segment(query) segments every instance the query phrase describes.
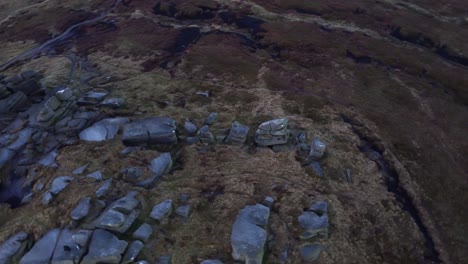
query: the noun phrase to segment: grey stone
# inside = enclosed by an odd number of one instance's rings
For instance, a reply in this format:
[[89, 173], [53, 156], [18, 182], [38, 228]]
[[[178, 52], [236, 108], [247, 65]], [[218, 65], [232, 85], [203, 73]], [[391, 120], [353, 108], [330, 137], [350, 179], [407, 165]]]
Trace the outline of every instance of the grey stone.
[[208, 97], [206, 98], [210, 97], [210, 91], [198, 91], [194, 94], [201, 96]]
[[9, 149], [16, 152], [20, 151], [28, 142], [31, 138], [32, 133], [32, 129], [30, 128], [24, 128], [16, 135], [18, 135], [15, 141], [8, 146], [8, 150]]
[[287, 143], [289, 137], [288, 122], [288, 118], [282, 118], [280, 119], [276, 119], [265, 122], [260, 125], [256, 131], [255, 140], [256, 143], [261, 146], [269, 146], [285, 144]]
[[107, 130], [105, 126], [92, 126], [80, 132], [79, 136], [80, 140], [86, 141], [95, 142], [105, 141], [107, 138]]
[[176, 214], [182, 217], [187, 218], [189, 217], [190, 213], [190, 205], [184, 205], [179, 207], [175, 210], [175, 212]]
[[97, 189], [96, 194], [97, 197], [100, 198], [105, 195], [111, 186], [112, 184], [112, 179], [109, 179], [107, 180]]
[[275, 199], [273, 197], [269, 196], [265, 198], [263, 202], [263, 206], [264, 205], [269, 208], [271, 208], [273, 205], [275, 201]]
[[144, 260], [139, 261], [132, 263], [134, 264], [149, 264], [149, 262]]
[[307, 211], [298, 217], [298, 221], [301, 227], [305, 229], [306, 231], [301, 237], [301, 238], [306, 239], [314, 237], [318, 235], [327, 235], [328, 233], [328, 215], [325, 214], [321, 216], [318, 215], [314, 212]]
[[122, 258], [122, 255], [127, 247], [128, 243], [126, 241], [120, 240], [113, 234], [104, 230], [97, 229], [93, 234], [88, 254], [82, 260], [81, 264], [96, 264], [100, 263], [115, 264], [119, 264]]
[[60, 233], [60, 229], [53, 229], [47, 233], [40, 239], [36, 242], [30, 251], [20, 260], [19, 264], [39, 264], [48, 263], [50, 261], [59, 237]]
[[188, 137], [186, 138], [186, 142], [189, 146], [190, 145], [196, 144], [200, 142], [200, 139], [197, 137]]
[[310, 157], [317, 160], [323, 157], [324, 154], [326, 149], [326, 144], [318, 139], [316, 137], [311, 144], [310, 151], [309, 153]]
[[74, 178], [70, 176], [59, 176], [54, 179], [49, 190], [51, 193], [56, 195], [62, 191]]
[[129, 122], [128, 118], [116, 117], [118, 118], [110, 118], [104, 119], [94, 124], [90, 127], [80, 132], [79, 136], [81, 140], [88, 141], [98, 141], [96, 142], [103, 141], [113, 139], [118, 132], [121, 126]]
[[205, 120], [205, 125], [211, 125], [215, 123], [216, 121], [217, 123], [218, 118], [218, 114], [215, 112], [211, 112], [207, 118]]
[[154, 219], [155, 220], [161, 221], [165, 219], [164, 218], [168, 217], [172, 211], [172, 200], [170, 199], [168, 200], [166, 200], [163, 202], [154, 206], [151, 212], [150, 217]]
[[98, 171], [96, 171], [87, 175], [86, 177], [94, 179], [98, 181], [100, 181], [104, 180], [102, 173], [99, 169]]
[[38, 182], [40, 183], [37, 183], [35, 187], [35, 191], [38, 192], [42, 191], [44, 187], [44, 184], [42, 182]]
[[89, 238], [91, 237], [92, 233], [92, 231], [86, 230], [80, 230], [72, 235], [72, 240], [81, 247], [86, 247], [88, 244]]
[[269, 216], [270, 214], [270, 210], [269, 208], [265, 206], [260, 204], [255, 204], [257, 205], [249, 205], [245, 207], [241, 210], [240, 211], [237, 217], [239, 219], [244, 219], [249, 222], [265, 228], [268, 223]]
[[184, 129], [187, 134], [192, 136], [196, 134], [197, 130], [197, 126], [193, 123], [189, 121], [185, 121], [184, 128]]
[[124, 144], [131, 144], [129, 145], [146, 143], [153, 144], [173, 144], [177, 142], [176, 129], [176, 123], [173, 119], [165, 117], [154, 117], [135, 121], [124, 126], [123, 138]]
[[121, 171], [126, 179], [132, 181], [136, 180], [142, 177], [144, 173], [144, 168], [138, 167], [132, 167], [130, 168], [125, 168], [121, 170]]
[[312, 211], [320, 215], [322, 214], [326, 214], [328, 211], [328, 202], [324, 200], [320, 200], [315, 202], [308, 208], [308, 211]]
[[250, 205], [243, 208], [239, 213], [233, 226], [231, 237], [232, 256], [235, 260], [244, 261], [247, 263], [262, 263], [264, 253], [264, 249], [267, 237], [267, 231], [260, 226], [264, 227], [267, 225], [270, 212], [269, 208], [259, 204], [254, 205]]
[[79, 99], [78, 98], [77, 104], [80, 105], [84, 106], [89, 105], [95, 105], [102, 101], [107, 96], [108, 92], [106, 91], [90, 91], [85, 94], [85, 96]]
[[21, 199], [21, 204], [27, 204], [32, 202], [34, 197], [33, 194], [34, 193], [29, 193], [28, 195], [24, 196], [22, 200]]
[[97, 227], [107, 229], [113, 229], [111, 230], [117, 229], [124, 225], [124, 224], [126, 220], [126, 215], [118, 211], [114, 210], [108, 210], [104, 213], [103, 213], [99, 220]]
[[232, 123], [232, 126], [230, 132], [226, 140], [226, 142], [230, 143], [234, 143], [241, 144], [245, 143], [249, 131], [249, 127], [242, 124], [236, 121]]
[[300, 131], [297, 137], [298, 144], [299, 143], [307, 143], [307, 135], [306, 131]]
[[83, 173], [84, 173], [84, 172], [87, 168], [89, 165], [89, 163], [88, 163], [84, 165], [74, 170], [73, 170], [72, 174], [79, 175]]
[[91, 198], [89, 197], [85, 197], [80, 200], [78, 204], [71, 212], [71, 214], [70, 214], [72, 219], [77, 221], [82, 219], [88, 215], [91, 205]]
[[61, 101], [56, 97], [55, 96], [51, 96], [50, 98], [45, 101], [44, 106], [45, 107], [47, 107], [54, 111], [58, 109], [61, 105]]
[[55, 162], [56, 160], [57, 155], [58, 157], [58, 153], [55, 149], [54, 151], [52, 151], [47, 154], [36, 163], [39, 165], [41, 165], [47, 167], [55, 167], [57, 166]]
[[119, 154], [125, 156], [130, 154], [136, 151], [137, 151], [141, 149], [138, 147], [127, 147], [123, 149]]
[[109, 206], [111, 208], [120, 212], [127, 214], [129, 213], [137, 207], [139, 203], [139, 201], [136, 197], [138, 193], [139, 192], [133, 191], [131, 191], [125, 196], [119, 199]]
[[22, 92], [16, 92], [4, 99], [0, 100], [0, 113], [7, 113], [16, 111], [18, 109], [26, 104], [27, 100], [27, 99], [26, 95]]
[[217, 259], [208, 259], [210, 260], [205, 260], [200, 263], [201, 264], [223, 264], [223, 262]]
[[267, 232], [262, 228], [254, 224], [248, 222], [244, 219], [237, 219], [233, 226], [231, 237], [232, 255], [235, 260], [244, 261], [247, 263], [262, 263], [264, 252], [265, 243], [267, 238]]
[[47, 205], [51, 203], [54, 197], [52, 193], [48, 191], [44, 193], [42, 199], [42, 203], [43, 205]]
[[2, 84], [0, 84], [0, 99], [3, 99], [9, 96], [10, 96], [11, 92], [9, 91], [7, 87]]
[[309, 166], [319, 177], [324, 177], [324, 173], [322, 168], [319, 162], [317, 161], [312, 161]]
[[96, 225], [97, 227], [106, 229], [120, 233], [125, 233], [138, 216], [139, 214], [139, 210], [135, 210], [139, 203], [138, 199], [136, 198], [137, 192], [129, 192], [126, 196], [121, 198], [110, 205], [106, 210], [96, 221]]
[[71, 89], [67, 87], [67, 88], [60, 89], [60, 90], [56, 92], [55, 96], [61, 101], [66, 101], [70, 99], [73, 95], [73, 93], [72, 89]]
[[6, 148], [2, 148], [4, 149], [0, 149], [0, 168], [2, 168], [10, 162], [16, 153], [13, 151]]
[[100, 105], [104, 107], [107, 107], [115, 109], [122, 107], [125, 103], [125, 100], [122, 98], [110, 98], [101, 102]]
[[312, 244], [311, 245], [307, 245], [300, 248], [300, 253], [302, 257], [305, 261], [309, 261], [309, 262], [318, 260], [322, 251], [322, 245]]
[[133, 238], [136, 239], [140, 240], [144, 242], [148, 241], [153, 232], [153, 229], [150, 224], [144, 223], [133, 233]]
[[205, 143], [214, 143], [215, 141], [214, 135], [211, 132], [208, 126], [207, 127], [206, 125], [201, 128], [200, 129], [197, 134], [198, 138], [199, 138], [200, 142]]
[[17, 262], [17, 260], [21, 255], [24, 252], [26, 245], [25, 245], [28, 238], [28, 234], [24, 232], [21, 231], [8, 239], [1, 245], [0, 246], [0, 264], [6, 264], [13, 263]]
[[136, 241], [131, 242], [131, 243], [127, 249], [121, 263], [123, 264], [127, 264], [135, 261], [139, 254], [142, 249], [143, 249], [144, 245], [141, 241], [136, 240]]
[[166, 256], [161, 256], [158, 262], [156, 263], [159, 264], [171, 264], [171, 256], [165, 255]]
[[151, 161], [150, 169], [152, 173], [158, 177], [160, 177], [167, 173], [171, 170], [173, 163], [170, 152], [165, 152], [167, 153], [163, 153], [158, 157], [156, 158]]
[[[81, 230], [77, 232], [72, 231], [67, 228], [62, 230], [56, 246], [53, 255], [52, 259], [51, 264], [72, 264], [79, 263], [82, 257], [85, 253], [87, 248], [85, 247], [93, 231], [85, 230]], [[82, 236], [86, 236], [86, 242], [85, 246], [82, 246], [82, 241], [79, 243], [73, 239], [73, 238], [76, 233], [80, 233]]]

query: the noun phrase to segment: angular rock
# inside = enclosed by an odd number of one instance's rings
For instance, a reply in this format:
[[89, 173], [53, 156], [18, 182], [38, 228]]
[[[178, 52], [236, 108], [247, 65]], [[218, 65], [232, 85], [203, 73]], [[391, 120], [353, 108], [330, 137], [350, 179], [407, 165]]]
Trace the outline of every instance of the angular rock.
[[326, 214], [328, 211], [328, 202], [324, 200], [320, 200], [315, 202], [308, 208], [308, 211], [310, 211], [314, 212], [319, 215]]
[[170, 199], [168, 200], [166, 200], [163, 202], [154, 206], [151, 212], [150, 217], [154, 219], [155, 220], [161, 221], [163, 220], [171, 214], [172, 210], [172, 200]]
[[243, 208], [239, 213], [237, 217], [237, 219], [245, 219], [246, 221], [265, 228], [268, 223], [269, 216], [270, 214], [270, 210], [269, 208], [265, 206], [260, 204], [255, 204], [257, 205], [249, 205]]
[[325, 214], [321, 216], [318, 215], [314, 212], [307, 211], [298, 217], [298, 221], [301, 227], [305, 229], [307, 231], [300, 237], [304, 239], [308, 239], [314, 237], [318, 235], [327, 235], [328, 233], [328, 215]]
[[60, 229], [53, 229], [47, 233], [35, 243], [31, 250], [24, 256], [21, 259], [19, 263], [22, 264], [39, 264], [48, 263], [51, 259], [60, 234]]
[[197, 131], [197, 126], [193, 123], [189, 121], [185, 121], [184, 125], [184, 129], [187, 134], [191, 136], [195, 135]]
[[96, 221], [96, 225], [97, 227], [113, 231], [120, 233], [125, 233], [138, 216], [139, 214], [139, 210], [135, 210], [139, 203], [138, 199], [136, 198], [137, 192], [129, 192], [126, 196], [121, 198], [110, 205], [106, 210]]
[[72, 210], [70, 215], [73, 220], [78, 221], [82, 219], [88, 215], [91, 205], [91, 199], [90, 197], [86, 197], [81, 199], [76, 207]]
[[89, 178], [96, 179], [94, 180], [100, 181], [104, 180], [102, 173], [99, 169], [98, 171], [96, 171], [87, 175], [86, 177]]
[[112, 184], [112, 179], [109, 179], [107, 180], [97, 189], [96, 194], [97, 198], [100, 198], [105, 195], [111, 186]]
[[102, 101], [107, 96], [108, 92], [106, 91], [89, 91], [91, 92], [87, 92], [84, 97], [80, 98], [77, 102], [78, 105], [83, 106], [91, 105], [95, 105]]
[[50, 152], [38, 161], [37, 164], [40, 165], [47, 167], [55, 167], [56, 165], [55, 160], [56, 162], [56, 158], [58, 155], [57, 150], [56, 152], [55, 150]]
[[207, 127], [206, 125], [201, 128], [200, 129], [197, 133], [197, 137], [199, 138], [200, 142], [205, 143], [213, 143], [215, 142], [215, 138], [214, 136], [211, 132], [208, 126]]
[[122, 98], [110, 98], [103, 101], [99, 104], [101, 106], [110, 108], [115, 109], [122, 107], [125, 103], [125, 100]]
[[218, 114], [215, 112], [211, 112], [207, 118], [205, 120], [205, 125], [211, 125], [215, 123], [216, 121], [217, 123], [218, 118]]
[[140, 240], [144, 242], [148, 241], [153, 232], [153, 230], [152, 226], [146, 223], [144, 223], [133, 233], [132, 237], [135, 239]]
[[139, 203], [139, 201], [136, 197], [138, 193], [139, 192], [133, 191], [131, 191], [125, 196], [119, 199], [109, 206], [111, 208], [120, 212], [127, 214], [129, 213], [137, 207]]
[[262, 263], [264, 253], [264, 249], [267, 237], [267, 233], [265, 229], [259, 226], [265, 227], [267, 225], [270, 212], [269, 208], [259, 204], [254, 205], [250, 205], [241, 210], [238, 215], [232, 229], [231, 238], [232, 255], [235, 260], [244, 261], [247, 263]]
[[68, 100], [74, 95], [72, 89], [67, 87], [68, 88], [64, 88], [57, 91], [55, 95], [60, 101], [66, 101]]
[[326, 149], [326, 144], [318, 139], [314, 139], [311, 145], [309, 154], [312, 159], [318, 160], [323, 157], [324, 154]]
[[104, 230], [97, 229], [93, 234], [88, 254], [82, 260], [81, 264], [96, 264], [100, 263], [115, 264], [119, 264], [122, 258], [122, 255], [127, 247], [128, 243], [126, 241], [120, 240], [113, 234]]
[[3, 243], [0, 247], [0, 264], [16, 263], [19, 259], [23, 253], [26, 248], [26, 242], [28, 238], [28, 234], [24, 232], [19, 232], [11, 237]]
[[86, 247], [88, 244], [89, 238], [91, 237], [92, 233], [92, 231], [86, 230], [80, 230], [72, 235], [72, 240], [81, 247]]
[[125, 124], [123, 135], [123, 142], [128, 145], [145, 144], [173, 144], [177, 142], [176, 129], [176, 124], [175, 120], [165, 117], [154, 117], [135, 121], [126, 125]]
[[54, 197], [52, 193], [48, 191], [44, 193], [42, 199], [42, 203], [43, 205], [47, 205], [51, 203]]
[[88, 141], [93, 141], [97, 142], [102, 141], [113, 139], [122, 125], [128, 123], [128, 118], [108, 118], [95, 123], [94, 125], [80, 132], [79, 136], [81, 140]]
[[[86, 230], [81, 230], [77, 232], [72, 231], [67, 228], [62, 230], [53, 254], [51, 264], [70, 264], [79, 263], [82, 257], [85, 253], [87, 248], [85, 247], [90, 237], [91, 237], [92, 231]], [[83, 241], [77, 242], [72, 238], [78, 233], [82, 235], [82, 236], [86, 236], [86, 241], [82, 247]]]
[[324, 172], [319, 162], [317, 161], [312, 161], [309, 166], [315, 173], [316, 174], [320, 177], [324, 177]]
[[123, 264], [127, 264], [135, 261], [139, 254], [142, 249], [143, 249], [144, 245], [141, 241], [136, 240], [136, 241], [131, 242], [126, 251], [121, 263]]
[[190, 205], [184, 205], [179, 207], [175, 210], [175, 212], [176, 214], [182, 217], [187, 218], [189, 217], [190, 213]]
[[167, 173], [171, 170], [173, 163], [170, 152], [165, 152], [167, 153], [163, 153], [158, 157], [156, 158], [151, 161], [150, 169], [151, 171], [156, 177], [160, 177]]
[[242, 219], [235, 221], [231, 235], [232, 256], [235, 260], [244, 261], [247, 263], [262, 263], [264, 253], [264, 249], [267, 237], [267, 232], [262, 228], [254, 224], [248, 222]]
[[51, 193], [56, 195], [62, 191], [74, 178], [70, 176], [59, 176], [54, 179], [49, 190]]
[[143, 176], [144, 172], [144, 168], [140, 167], [132, 167], [130, 168], [125, 168], [121, 170], [121, 172], [124, 176], [126, 180], [132, 181], [132, 182], [139, 179]]
[[290, 133], [288, 129], [288, 118], [283, 118], [279, 119], [276, 119], [265, 122], [261, 124], [258, 128], [256, 132], [255, 141], [258, 145], [263, 146], [270, 146], [277, 145], [286, 144], [289, 138]]
[[249, 127], [242, 124], [236, 121], [232, 123], [232, 126], [230, 132], [226, 140], [226, 142], [231, 143], [241, 144], [245, 143], [249, 131]]
[[310, 262], [318, 260], [322, 251], [322, 245], [312, 244], [311, 245], [307, 245], [300, 248], [300, 253], [301, 255], [304, 260]]
[[271, 208], [273, 205], [275, 201], [275, 199], [273, 197], [269, 196], [265, 198], [263, 202], [263, 206], [264, 205], [269, 208]]
[[87, 168], [89, 165], [89, 163], [88, 163], [84, 165], [74, 170], [73, 170], [72, 174], [79, 175], [83, 173], [84, 173], [84, 172]]

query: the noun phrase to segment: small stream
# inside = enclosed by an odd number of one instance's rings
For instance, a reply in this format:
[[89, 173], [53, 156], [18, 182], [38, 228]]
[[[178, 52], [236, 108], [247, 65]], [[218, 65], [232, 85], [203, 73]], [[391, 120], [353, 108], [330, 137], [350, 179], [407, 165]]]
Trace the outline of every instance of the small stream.
[[344, 122], [351, 125], [354, 133], [361, 139], [361, 145], [358, 147], [361, 152], [366, 154], [370, 160], [374, 161], [377, 165], [384, 178], [385, 183], [388, 191], [392, 193], [396, 199], [401, 205], [402, 209], [408, 213], [412, 218], [423, 236], [425, 244], [425, 259], [434, 263], [442, 263], [439, 258], [439, 254], [435, 247], [434, 241], [429, 231], [425, 225], [417, 209], [408, 193], [400, 184], [399, 176], [397, 172], [383, 156], [383, 152], [376, 147], [367, 137], [355, 130], [355, 122], [344, 114], [340, 114]]

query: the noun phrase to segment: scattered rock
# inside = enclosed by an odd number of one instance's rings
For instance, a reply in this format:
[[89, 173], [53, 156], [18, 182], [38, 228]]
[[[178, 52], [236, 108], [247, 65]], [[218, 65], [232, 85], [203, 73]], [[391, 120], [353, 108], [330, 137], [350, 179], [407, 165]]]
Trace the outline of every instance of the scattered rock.
[[289, 137], [288, 122], [288, 118], [282, 118], [280, 119], [276, 119], [265, 122], [261, 124], [258, 128], [256, 132], [255, 141], [258, 145], [263, 146], [269, 146], [285, 144], [287, 143]]
[[51, 230], [35, 243], [31, 250], [20, 260], [19, 264], [35, 264], [48, 263], [50, 261], [59, 237], [60, 233], [60, 228]]
[[144, 172], [144, 168], [140, 167], [133, 167], [129, 168], [125, 168], [121, 170], [121, 173], [124, 175], [125, 179], [132, 182], [139, 179], [143, 176]]
[[214, 135], [211, 132], [208, 126], [207, 127], [206, 125], [201, 128], [200, 129], [197, 133], [197, 137], [198, 137], [201, 143], [214, 143], [215, 141]]
[[133, 233], [133, 238], [144, 242], [148, 241], [149, 237], [151, 236], [153, 232], [153, 229], [150, 224], [144, 223]]
[[151, 212], [150, 217], [161, 222], [162, 221], [171, 214], [172, 210], [172, 200], [170, 199], [154, 206]]
[[72, 174], [76, 175], [80, 175], [80, 174], [84, 173], [84, 172], [87, 168], [89, 165], [89, 163], [88, 163], [84, 165], [74, 170], [73, 170]]
[[197, 130], [197, 126], [193, 123], [189, 121], [185, 121], [184, 128], [184, 129], [187, 134], [192, 136], [196, 134]]
[[87, 175], [86, 177], [94, 179], [98, 181], [100, 181], [104, 180], [101, 170], [97, 170], [99, 171], [96, 171]]
[[318, 260], [320, 256], [322, 249], [322, 245], [312, 244], [311, 245], [307, 245], [300, 248], [300, 253], [302, 257], [305, 261], [309, 261], [309, 262]]
[[115, 109], [119, 108], [123, 106], [124, 106], [125, 102], [126, 101], [122, 98], [110, 98], [103, 101], [99, 104], [101, 106], [110, 108]]
[[48, 191], [44, 193], [42, 199], [42, 203], [43, 205], [47, 205], [51, 203], [54, 197], [52, 193]]
[[217, 123], [218, 118], [218, 114], [215, 112], [211, 112], [207, 118], [205, 120], [205, 125], [213, 125], [216, 121]]
[[39, 165], [41, 165], [45, 167], [56, 167], [56, 157], [58, 156], [58, 152], [54, 150], [50, 152], [42, 158], [36, 163]]
[[77, 101], [77, 104], [81, 106], [84, 106], [95, 105], [102, 101], [107, 96], [108, 92], [103, 90], [98, 90], [100, 91], [91, 91], [86, 93], [85, 96], [84, 96]]
[[105, 181], [103, 185], [97, 189], [96, 194], [97, 198], [100, 198], [105, 195], [111, 186], [112, 184], [112, 179], [109, 179]]
[[123, 264], [127, 264], [135, 261], [139, 254], [142, 249], [143, 249], [144, 245], [141, 241], [136, 240], [136, 241], [131, 242], [123, 258], [121, 263]]
[[324, 173], [322, 168], [319, 162], [317, 161], [312, 161], [309, 166], [315, 173], [316, 174], [320, 177], [324, 177]]
[[59, 176], [54, 179], [49, 190], [52, 194], [56, 195], [62, 191], [73, 179], [74, 181], [74, 178], [70, 176]]
[[236, 121], [232, 123], [232, 126], [230, 132], [226, 140], [226, 142], [231, 143], [241, 144], [245, 143], [249, 131], [249, 127], [242, 124]]
[[81, 264], [95, 264], [100, 263], [115, 264], [119, 264], [122, 258], [122, 255], [127, 247], [128, 243], [126, 241], [120, 240], [113, 234], [104, 230], [97, 229], [93, 234], [88, 254], [82, 260]]
[[263, 202], [263, 205], [269, 208], [271, 208], [273, 205], [275, 201], [276, 200], [272, 197], [269, 196], [265, 198]]
[[312, 159], [318, 160], [322, 158], [325, 152], [326, 148], [326, 144], [318, 139], [314, 139], [312, 143], [311, 142], [310, 152], [309, 154]]
[[310, 211], [314, 212], [319, 215], [322, 215], [327, 213], [328, 211], [328, 202], [324, 200], [320, 200], [315, 202], [308, 208], [308, 211]]
[[162, 153], [159, 157], [152, 160], [151, 162], [150, 169], [152, 173], [158, 177], [160, 177], [167, 173], [171, 170], [173, 163], [171, 156], [171, 154], [167, 152], [168, 153]]
[[308, 239], [314, 237], [318, 235], [327, 235], [328, 233], [328, 216], [329, 215], [325, 214], [321, 216], [318, 215], [314, 212], [307, 211], [298, 217], [298, 221], [301, 227], [305, 229], [306, 231], [302, 236], [301, 234], [301, 238], [306, 239]]
[[91, 205], [91, 199], [90, 197], [86, 197], [81, 199], [76, 207], [72, 210], [70, 215], [73, 220], [78, 221], [82, 219], [88, 215]]
[[184, 205], [179, 207], [175, 210], [175, 212], [176, 214], [182, 217], [187, 218], [189, 217], [190, 213], [190, 205]]
[[265, 245], [267, 237], [267, 231], [263, 228], [267, 225], [270, 212], [269, 208], [259, 204], [255, 205], [250, 205], [241, 210], [238, 215], [234, 224], [231, 235], [231, 245], [233, 250], [232, 255], [235, 260], [244, 261], [247, 263], [262, 263], [263, 259]]
[[113, 231], [120, 233], [124, 233], [128, 230], [139, 214], [139, 210], [135, 210], [139, 203], [138, 199], [136, 198], [137, 192], [129, 192], [126, 196], [121, 198], [110, 205], [95, 222], [97, 227]]

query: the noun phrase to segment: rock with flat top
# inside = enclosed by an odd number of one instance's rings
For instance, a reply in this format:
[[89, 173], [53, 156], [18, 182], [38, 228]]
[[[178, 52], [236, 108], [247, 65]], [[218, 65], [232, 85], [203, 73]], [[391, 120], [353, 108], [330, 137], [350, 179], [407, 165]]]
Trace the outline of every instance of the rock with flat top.
[[279, 118], [281, 119], [276, 119], [265, 122], [261, 124], [258, 128], [256, 132], [255, 138], [255, 142], [260, 146], [271, 146], [285, 144], [288, 142], [289, 137], [290, 133], [288, 129], [288, 118]]
[[101, 229], [96, 229], [93, 234], [87, 255], [83, 259], [80, 264], [96, 264], [100, 263], [113, 264], [119, 264], [122, 258], [122, 255], [125, 251], [127, 247], [128, 243], [123, 240], [119, 240], [116, 236], [109, 232]]
[[35, 243], [31, 250], [25, 255], [21, 259], [19, 263], [22, 264], [38, 264], [49, 263], [52, 257], [57, 242], [60, 235], [60, 229], [53, 229], [47, 233]]
[[154, 117], [135, 121], [125, 125], [123, 135], [123, 142], [128, 145], [149, 144], [172, 144], [177, 143], [176, 128], [176, 123], [173, 119], [165, 117]]
[[27, 244], [28, 234], [24, 232], [19, 232], [11, 237], [3, 243], [0, 247], [0, 264], [17, 263], [19, 259], [25, 251]]
[[168, 200], [166, 200], [163, 202], [154, 206], [150, 215], [150, 217], [154, 219], [155, 220], [161, 221], [168, 217], [172, 211], [172, 200], [170, 199]]

